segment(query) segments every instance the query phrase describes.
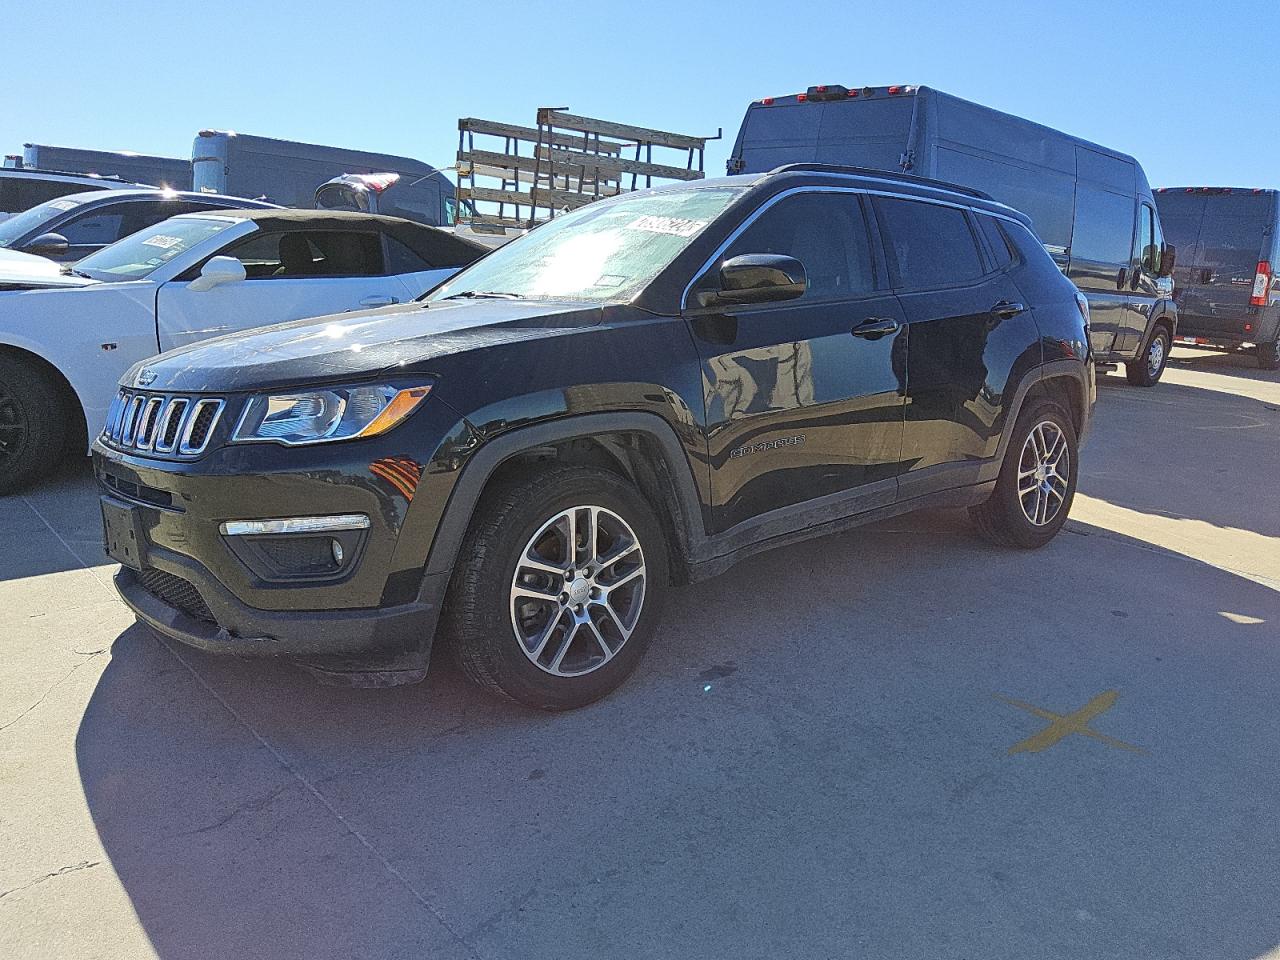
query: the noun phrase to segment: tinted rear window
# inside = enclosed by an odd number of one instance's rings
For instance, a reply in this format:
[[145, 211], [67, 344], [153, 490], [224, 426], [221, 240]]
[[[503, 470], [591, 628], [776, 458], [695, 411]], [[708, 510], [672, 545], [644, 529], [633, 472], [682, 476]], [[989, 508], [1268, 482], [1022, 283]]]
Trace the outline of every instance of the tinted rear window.
[[895, 286], [911, 289], [932, 288], [979, 278], [984, 271], [976, 243], [965, 212], [956, 208], [916, 201], [876, 199], [876, 205]]
[[1227, 274], [1252, 281], [1258, 261], [1267, 258], [1263, 251], [1264, 244], [1269, 247], [1271, 224], [1264, 216], [1220, 216], [1211, 209], [1206, 212], [1200, 232], [1199, 264], [1225, 280]]
[[748, 109], [740, 135], [739, 155], [745, 165], [742, 172], [763, 172], [785, 163], [818, 161], [897, 171], [907, 142], [911, 121], [914, 97], [901, 97], [890, 100], [862, 100], [776, 104], [767, 106], [755, 104]]

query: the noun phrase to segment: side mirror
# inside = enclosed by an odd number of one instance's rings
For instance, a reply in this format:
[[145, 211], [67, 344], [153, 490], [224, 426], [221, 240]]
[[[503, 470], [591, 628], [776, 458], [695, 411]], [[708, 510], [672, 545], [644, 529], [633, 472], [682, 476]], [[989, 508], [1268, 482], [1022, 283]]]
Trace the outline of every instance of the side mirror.
[[197, 292], [209, 290], [222, 284], [244, 280], [247, 275], [245, 267], [238, 258], [226, 256], [214, 256], [204, 264], [198, 277], [188, 284], [188, 289]]
[[741, 305], [784, 301], [799, 298], [807, 290], [807, 275], [800, 261], [791, 257], [772, 254], [747, 254], [731, 258], [723, 263], [719, 272], [720, 289], [704, 291], [699, 294], [699, 302], [704, 307], [726, 304]]
[[1158, 277], [1163, 278], [1171, 277], [1173, 273], [1176, 256], [1176, 246], [1166, 243], [1162, 252], [1160, 268], [1158, 273]]
[[61, 234], [50, 232], [38, 236], [22, 247], [23, 252], [48, 257], [55, 257], [64, 255], [68, 252], [70, 244], [67, 238]]

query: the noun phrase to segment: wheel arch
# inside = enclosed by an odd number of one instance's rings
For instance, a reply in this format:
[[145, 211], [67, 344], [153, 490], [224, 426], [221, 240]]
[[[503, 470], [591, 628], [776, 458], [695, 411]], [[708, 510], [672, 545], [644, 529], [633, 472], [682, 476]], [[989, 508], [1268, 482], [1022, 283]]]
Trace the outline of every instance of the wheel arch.
[[54, 364], [39, 353], [24, 346], [6, 342], [0, 342], [0, 357], [11, 357], [32, 365], [38, 369], [54, 383], [66, 402], [72, 419], [68, 436], [68, 451], [75, 449], [87, 453], [89, 439], [84, 405], [79, 395], [64, 373]]
[[570, 463], [610, 470], [630, 481], [655, 511], [667, 537], [673, 581], [687, 582], [690, 553], [705, 535], [700, 502], [689, 458], [673, 428], [659, 415], [640, 412], [583, 414], [511, 431], [482, 443], [464, 466], [440, 520], [428, 555], [424, 583], [442, 593], [476, 509], [486, 491], [514, 472], [540, 468], [544, 463]]

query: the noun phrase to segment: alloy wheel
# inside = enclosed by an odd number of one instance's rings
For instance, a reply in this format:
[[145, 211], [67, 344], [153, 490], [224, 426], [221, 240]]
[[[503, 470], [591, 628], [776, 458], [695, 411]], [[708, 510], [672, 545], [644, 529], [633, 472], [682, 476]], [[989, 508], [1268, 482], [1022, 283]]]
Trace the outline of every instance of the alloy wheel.
[[1051, 420], [1042, 420], [1035, 425], [1026, 439], [1020, 457], [1018, 471], [1018, 498], [1024, 517], [1035, 526], [1045, 526], [1053, 522], [1063, 507], [1069, 486], [1071, 464], [1067, 438], [1062, 429]]
[[1164, 337], [1158, 334], [1152, 338], [1147, 357], [1147, 366], [1149, 377], [1155, 378], [1161, 371], [1165, 362], [1166, 350]]
[[643, 551], [633, 530], [623, 518], [606, 508], [588, 505], [566, 509], [542, 525], [525, 546], [517, 562], [510, 593], [511, 620], [517, 642], [527, 658], [546, 673], [562, 677], [580, 676], [601, 668], [618, 654], [636, 628], [644, 602], [647, 574]]

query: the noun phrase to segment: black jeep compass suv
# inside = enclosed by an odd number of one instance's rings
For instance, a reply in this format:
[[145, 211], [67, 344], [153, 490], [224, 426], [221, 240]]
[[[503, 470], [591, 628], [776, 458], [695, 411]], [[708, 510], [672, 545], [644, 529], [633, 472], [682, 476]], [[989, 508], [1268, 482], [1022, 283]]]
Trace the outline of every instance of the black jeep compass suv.
[[566, 213], [491, 254], [414, 304], [285, 324], [176, 350], [129, 371], [95, 451], [108, 553], [122, 564], [115, 583], [139, 618], [162, 634], [208, 650], [295, 658], [326, 678], [377, 686], [421, 679], [438, 631], [472, 680], [528, 704], [555, 710], [583, 705], [615, 689], [635, 667], [652, 637], [666, 587], [715, 575], [754, 552], [924, 506], [968, 507], [982, 533], [1005, 545], [1038, 548], [1065, 523], [1078, 478], [1078, 449], [1096, 400], [1085, 302], [1017, 213], [971, 190], [903, 175], [795, 164], [771, 172], [630, 193]]

